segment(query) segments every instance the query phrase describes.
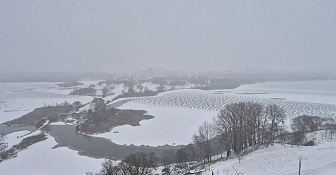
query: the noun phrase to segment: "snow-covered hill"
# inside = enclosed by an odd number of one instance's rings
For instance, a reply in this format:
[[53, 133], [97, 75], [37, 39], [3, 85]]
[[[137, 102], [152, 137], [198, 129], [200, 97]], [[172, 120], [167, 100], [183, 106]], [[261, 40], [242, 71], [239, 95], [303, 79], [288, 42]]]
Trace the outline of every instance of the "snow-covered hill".
[[310, 138], [315, 138], [317, 143], [315, 146], [296, 146], [276, 144], [267, 148], [257, 150], [243, 157], [239, 164], [239, 159], [237, 158], [230, 159], [226, 161], [222, 161], [207, 167], [207, 170], [202, 175], [211, 175], [213, 170], [215, 174], [226, 175], [235, 175], [239, 174], [250, 175], [298, 175], [299, 160], [298, 157], [303, 156], [302, 162], [301, 173], [303, 175], [336, 175], [336, 139], [330, 139], [330, 135], [325, 136], [324, 131], [320, 131], [309, 135]]

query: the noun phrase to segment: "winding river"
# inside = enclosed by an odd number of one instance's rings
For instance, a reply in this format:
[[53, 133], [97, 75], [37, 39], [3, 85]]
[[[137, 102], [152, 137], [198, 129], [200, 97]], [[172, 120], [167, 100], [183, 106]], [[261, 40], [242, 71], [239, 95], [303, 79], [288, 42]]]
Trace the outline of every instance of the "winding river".
[[[180, 146], [163, 146], [159, 147], [139, 146], [133, 146], [119, 145], [114, 143], [107, 139], [98, 137], [83, 135], [76, 132], [75, 126], [69, 125], [49, 125], [43, 128], [43, 130], [48, 131], [51, 136], [54, 137], [58, 144], [53, 147], [54, 149], [60, 147], [67, 147], [73, 150], [77, 150], [80, 155], [85, 156], [97, 158], [102, 158], [123, 159], [128, 155], [132, 153], [139, 152], [154, 152], [158, 156], [163, 152], [167, 150], [177, 150]], [[26, 130], [32, 131], [36, 129], [33, 126], [15, 127], [0, 126], [0, 133], [8, 134], [19, 131]]]

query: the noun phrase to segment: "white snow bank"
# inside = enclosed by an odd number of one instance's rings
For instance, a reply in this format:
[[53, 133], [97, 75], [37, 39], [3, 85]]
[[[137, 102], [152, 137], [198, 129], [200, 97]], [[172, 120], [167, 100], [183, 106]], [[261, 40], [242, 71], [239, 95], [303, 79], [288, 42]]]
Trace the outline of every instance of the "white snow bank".
[[10, 149], [13, 145], [16, 145], [20, 143], [25, 137], [21, 137], [26, 135], [32, 132], [30, 131], [19, 131], [17, 132], [11, 133], [5, 136], [5, 143], [8, 143], [8, 148], [6, 149]]

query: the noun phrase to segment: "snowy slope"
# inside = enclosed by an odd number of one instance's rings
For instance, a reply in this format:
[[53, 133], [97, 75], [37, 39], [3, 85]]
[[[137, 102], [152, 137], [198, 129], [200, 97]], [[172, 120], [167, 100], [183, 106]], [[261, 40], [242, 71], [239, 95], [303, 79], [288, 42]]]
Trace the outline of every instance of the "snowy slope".
[[315, 137], [319, 143], [314, 146], [296, 146], [292, 147], [289, 145], [284, 145], [276, 144], [273, 146], [255, 151], [243, 157], [240, 164], [238, 158], [231, 159], [217, 163], [208, 167], [206, 172], [202, 175], [211, 175], [212, 170], [216, 174], [235, 175], [237, 174], [235, 170], [239, 173], [244, 173], [244, 175], [298, 175], [298, 156], [303, 156], [301, 174], [306, 175], [336, 175], [336, 161], [335, 157], [336, 153], [336, 140], [328, 142], [325, 137], [322, 139], [323, 132], [316, 132]]

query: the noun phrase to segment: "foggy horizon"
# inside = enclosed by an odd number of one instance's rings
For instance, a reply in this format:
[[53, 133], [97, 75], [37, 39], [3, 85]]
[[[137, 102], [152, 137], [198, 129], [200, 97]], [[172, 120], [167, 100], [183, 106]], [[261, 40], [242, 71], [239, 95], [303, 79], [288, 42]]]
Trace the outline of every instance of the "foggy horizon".
[[0, 0], [0, 174], [36, 174], [57, 175], [61, 174], [112, 175], [236, 175], [240, 174], [257, 175], [336, 174], [336, 56], [336, 0], [256, 0], [252, 1], [222, 0]]
[[60, 1], [15, 1], [1, 0], [0, 13], [0, 71], [11, 72], [105, 72], [109, 73], [146, 70], [148, 68], [156, 68], [168, 71], [246, 71], [297, 72], [336, 72], [334, 68], [336, 55], [336, 20], [332, 17], [336, 16], [336, 2], [332, 1], [261, 1], [246, 2], [236, 1], [201, 1], [197, 0], [179, 1], [78, 1], [74, 0]]

